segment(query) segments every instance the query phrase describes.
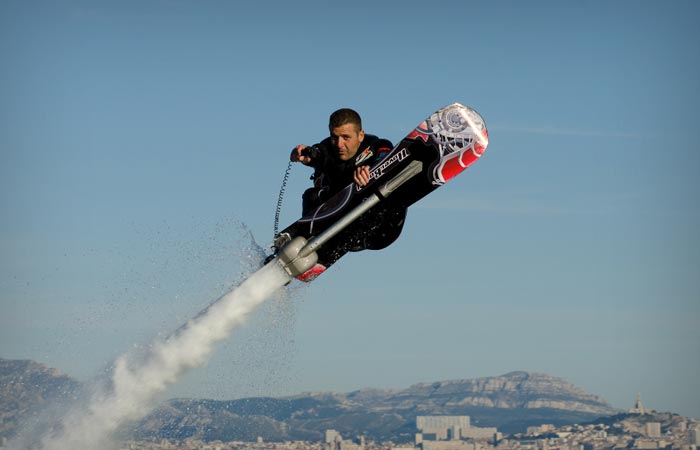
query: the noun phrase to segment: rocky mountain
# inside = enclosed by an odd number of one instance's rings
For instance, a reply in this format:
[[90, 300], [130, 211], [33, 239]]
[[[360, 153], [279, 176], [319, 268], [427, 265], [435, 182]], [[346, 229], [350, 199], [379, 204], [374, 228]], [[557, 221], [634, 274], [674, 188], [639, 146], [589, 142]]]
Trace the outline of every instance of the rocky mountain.
[[549, 423], [560, 425], [588, 421], [618, 412], [605, 401], [559, 378], [537, 373], [513, 372], [501, 376], [418, 384], [402, 390], [386, 390], [366, 389], [345, 394], [331, 393], [311, 393], [279, 399], [256, 398], [230, 401], [190, 400], [185, 399], [173, 400], [152, 414], [135, 429], [136, 435], [141, 438], [152, 436], [227, 440], [234, 436], [238, 439], [252, 440], [261, 435], [267, 440], [319, 440], [326, 429], [334, 429], [348, 436], [363, 434], [369, 438], [379, 440], [411, 440], [415, 432], [415, 417], [419, 415], [470, 415], [475, 426], [496, 427], [503, 432], [510, 433], [522, 431], [528, 426]]
[[57, 370], [32, 361], [24, 360], [12, 360], [0, 359], [0, 437], [7, 437], [13, 435], [20, 424], [24, 423], [53, 401], [69, 401], [77, 397], [81, 389], [81, 384]]
[[[562, 379], [543, 374], [523, 372], [513, 372], [500, 376], [466, 380], [459, 380], [417, 384], [406, 389], [380, 397], [375, 394], [376, 399], [372, 404], [377, 408], [402, 409], [414, 404], [420, 404], [419, 408], [434, 410], [448, 410], [463, 407], [477, 407], [511, 409], [541, 409], [545, 408], [602, 415], [615, 411], [601, 398], [587, 393]], [[350, 394], [349, 398], [360, 398], [364, 394], [361, 392]]]
[[[259, 435], [268, 440], [321, 440], [325, 429], [334, 429], [346, 436], [362, 435], [377, 440], [410, 441], [415, 433], [415, 418], [419, 415], [470, 415], [473, 426], [494, 427], [505, 433], [521, 432], [528, 426], [546, 423], [561, 425], [584, 422], [618, 412], [601, 398], [587, 393], [562, 379], [538, 373], [512, 372], [501, 376], [417, 384], [401, 390], [365, 389], [348, 393], [309, 393], [282, 398], [253, 398], [225, 401], [193, 399], [176, 399], [165, 402], [148, 416], [125, 431], [137, 438], [161, 437], [175, 439], [192, 437], [204, 440], [255, 440]], [[81, 385], [58, 371], [30, 361], [0, 360], [0, 436], [12, 436], [19, 424], [54, 399], [66, 401], [79, 395]]]

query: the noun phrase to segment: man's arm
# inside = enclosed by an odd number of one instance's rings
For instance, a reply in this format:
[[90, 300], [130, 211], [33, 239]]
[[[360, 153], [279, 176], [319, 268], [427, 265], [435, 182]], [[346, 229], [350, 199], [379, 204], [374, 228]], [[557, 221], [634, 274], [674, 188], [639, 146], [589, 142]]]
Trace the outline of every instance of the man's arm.
[[311, 155], [303, 151], [308, 147], [304, 144], [300, 144], [293, 148], [290, 157], [290, 161], [295, 162], [301, 162], [306, 165], [310, 164], [311, 160], [312, 160]]
[[370, 170], [369, 165], [365, 165], [356, 168], [353, 175], [353, 179], [358, 186], [362, 187], [366, 186], [369, 182], [370, 176]]
[[364, 165], [356, 168], [353, 175], [353, 179], [358, 186], [363, 187], [369, 183], [370, 177], [370, 166], [383, 159], [392, 149], [392, 143], [388, 140], [375, 137], [377, 141], [372, 144], [375, 154], [369, 165]]

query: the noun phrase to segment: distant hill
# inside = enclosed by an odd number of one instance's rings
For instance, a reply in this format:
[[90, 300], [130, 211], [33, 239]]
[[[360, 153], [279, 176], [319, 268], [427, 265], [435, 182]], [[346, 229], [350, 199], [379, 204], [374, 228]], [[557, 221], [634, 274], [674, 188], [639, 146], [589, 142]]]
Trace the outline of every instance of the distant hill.
[[69, 401], [78, 396], [83, 385], [75, 380], [57, 370], [29, 360], [9, 360], [0, 358], [0, 437], [8, 437], [13, 435], [21, 424], [33, 417], [50, 403], [54, 401]]
[[362, 434], [372, 439], [401, 441], [412, 440], [415, 433], [415, 416], [420, 415], [470, 415], [475, 426], [494, 427], [505, 433], [522, 432], [528, 426], [549, 423], [557, 425], [580, 423], [619, 412], [601, 398], [590, 394], [559, 378], [537, 373], [513, 372], [501, 376], [418, 384], [402, 390], [386, 390], [366, 389], [345, 394], [333, 393], [311, 393], [285, 398], [253, 398], [230, 401], [197, 400], [185, 399], [172, 400], [153, 413], [136, 428], [136, 433], [140, 438], [149, 436], [230, 440], [230, 439], [253, 440], [259, 435], [268, 440], [320, 440], [325, 429], [334, 429], [347, 436]]
[[[130, 428], [130, 434], [137, 438], [157, 437], [175, 439], [193, 437], [205, 440], [255, 440], [259, 435], [269, 441], [286, 440], [321, 440], [325, 429], [334, 429], [348, 437], [362, 434], [371, 439], [379, 440], [408, 441], [414, 439], [416, 415], [470, 415], [474, 426], [495, 427], [505, 433], [523, 432], [527, 426], [549, 423], [557, 426], [584, 422], [619, 412], [601, 398], [587, 393], [562, 379], [539, 373], [513, 372], [501, 376], [417, 384], [405, 389], [395, 390], [365, 389], [348, 393], [308, 393], [282, 398], [253, 398], [225, 401], [194, 399], [174, 399], [166, 402], [144, 419]], [[0, 436], [11, 436], [17, 430], [17, 426], [52, 399], [66, 400], [78, 396], [81, 384], [56, 370], [31, 361], [0, 360]]]

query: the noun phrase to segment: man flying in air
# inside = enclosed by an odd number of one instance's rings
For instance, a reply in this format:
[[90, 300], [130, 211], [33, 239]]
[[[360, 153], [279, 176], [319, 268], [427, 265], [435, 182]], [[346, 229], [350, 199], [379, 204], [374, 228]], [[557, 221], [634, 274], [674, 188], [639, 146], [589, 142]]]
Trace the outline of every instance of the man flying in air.
[[300, 162], [315, 169], [313, 177], [314, 186], [303, 193], [302, 213], [306, 215], [322, 204], [326, 200], [353, 182], [362, 187], [368, 183], [370, 175], [369, 169], [371, 165], [383, 158], [393, 147], [390, 141], [364, 132], [359, 114], [354, 110], [347, 108], [336, 110], [330, 117], [329, 122], [330, 136], [314, 146], [309, 147], [303, 144], [297, 145], [292, 151], [290, 158], [292, 162]]

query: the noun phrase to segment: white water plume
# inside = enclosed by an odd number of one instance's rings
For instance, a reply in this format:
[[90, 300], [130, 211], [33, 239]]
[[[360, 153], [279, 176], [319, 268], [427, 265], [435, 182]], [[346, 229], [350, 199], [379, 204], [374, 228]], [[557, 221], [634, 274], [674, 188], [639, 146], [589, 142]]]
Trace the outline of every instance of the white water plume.
[[34, 444], [28, 447], [10, 445], [11, 450], [28, 448], [44, 450], [91, 450], [107, 448], [112, 434], [124, 423], [144, 418], [154, 406], [154, 398], [182, 375], [187, 370], [204, 364], [216, 343], [226, 338], [234, 328], [245, 322], [249, 314], [278, 289], [291, 279], [276, 261], [267, 265], [252, 275], [240, 285], [223, 296], [165, 340], [153, 343], [147, 354], [136, 361], [124, 354], [116, 360], [110, 382], [112, 386], [105, 392], [93, 394], [87, 405], [73, 411], [61, 420], [61, 431], [43, 437], [38, 447]]

